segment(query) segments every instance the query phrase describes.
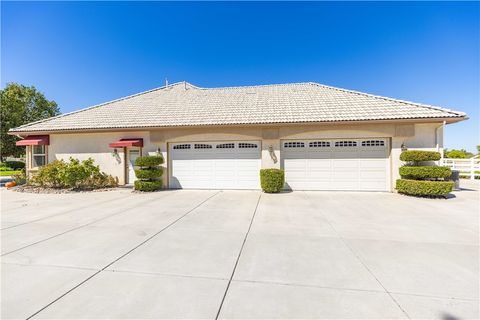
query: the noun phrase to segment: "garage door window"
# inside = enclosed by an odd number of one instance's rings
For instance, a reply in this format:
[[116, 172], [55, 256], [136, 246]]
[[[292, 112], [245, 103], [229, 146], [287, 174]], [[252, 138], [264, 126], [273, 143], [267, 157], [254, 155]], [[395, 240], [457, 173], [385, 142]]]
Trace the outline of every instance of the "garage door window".
[[287, 148], [303, 148], [305, 147], [305, 143], [303, 142], [286, 142], [285, 144], [284, 142], [284, 147]]
[[212, 149], [212, 145], [208, 144], [195, 144], [195, 149]]
[[330, 147], [330, 142], [326, 141], [313, 141], [315, 142], [310, 142], [309, 145], [310, 148], [317, 148]]
[[368, 146], [366, 147], [373, 146], [384, 146], [385, 144], [383, 140], [365, 140], [367, 141], [362, 141], [362, 145], [363, 147]]
[[239, 143], [238, 146], [239, 144], [239, 148], [257, 148], [257, 144], [251, 143]]
[[220, 144], [216, 145], [216, 148], [219, 149], [233, 149], [234, 147], [234, 143], [223, 143], [225, 144]]
[[191, 148], [190, 144], [179, 144], [181, 145], [177, 145], [173, 146], [173, 149], [177, 150], [180, 149], [189, 149]]
[[355, 147], [357, 146], [357, 142], [355, 141], [338, 141], [336, 142], [335, 143], [335, 147]]

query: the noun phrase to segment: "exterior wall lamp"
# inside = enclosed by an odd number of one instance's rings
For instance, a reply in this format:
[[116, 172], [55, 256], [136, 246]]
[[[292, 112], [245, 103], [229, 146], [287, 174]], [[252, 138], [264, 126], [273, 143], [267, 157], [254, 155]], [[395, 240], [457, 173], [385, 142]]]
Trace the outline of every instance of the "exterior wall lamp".
[[269, 144], [268, 149], [270, 156], [274, 163], [277, 163], [278, 160], [276, 156], [272, 145], [270, 145]]
[[401, 146], [401, 151], [403, 152], [408, 150], [408, 148], [406, 146], [404, 141]]

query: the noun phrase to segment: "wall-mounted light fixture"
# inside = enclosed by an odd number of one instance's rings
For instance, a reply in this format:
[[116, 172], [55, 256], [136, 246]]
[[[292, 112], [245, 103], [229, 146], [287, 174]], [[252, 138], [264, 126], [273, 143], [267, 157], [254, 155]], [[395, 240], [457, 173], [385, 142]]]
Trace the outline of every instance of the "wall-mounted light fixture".
[[401, 146], [401, 151], [403, 152], [408, 150], [408, 148], [406, 146], [404, 141]]
[[117, 155], [118, 157], [118, 150], [115, 148], [114, 147], [112, 154], [112, 156], [116, 157]]
[[269, 144], [268, 149], [270, 156], [274, 163], [277, 163], [278, 160], [276, 156], [272, 145], [270, 145]]
[[160, 147], [158, 147], [156, 152], [157, 152], [158, 155], [161, 155], [161, 151]]

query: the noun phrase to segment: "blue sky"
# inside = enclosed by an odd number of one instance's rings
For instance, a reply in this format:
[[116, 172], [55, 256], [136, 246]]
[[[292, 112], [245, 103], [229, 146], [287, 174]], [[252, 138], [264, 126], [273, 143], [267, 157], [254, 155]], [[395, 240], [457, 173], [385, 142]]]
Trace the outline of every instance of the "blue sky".
[[445, 147], [473, 150], [480, 141], [479, 123], [480, 95], [480, 17], [479, 3], [391, 2], [349, 3], [308, 2], [298, 3], [248, 2], [234, 3], [86, 2], [7, 2], [1, 1], [1, 88], [9, 81], [33, 85], [59, 104], [62, 112], [67, 112], [163, 85], [167, 76], [170, 83], [184, 80], [196, 85], [206, 87], [311, 81], [401, 99], [441, 106], [467, 112], [471, 120], [446, 127]]

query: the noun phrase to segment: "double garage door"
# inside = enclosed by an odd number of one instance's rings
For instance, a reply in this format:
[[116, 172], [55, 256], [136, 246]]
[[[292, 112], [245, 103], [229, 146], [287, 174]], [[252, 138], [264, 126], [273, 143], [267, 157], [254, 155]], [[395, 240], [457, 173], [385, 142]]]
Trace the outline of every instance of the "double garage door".
[[328, 140], [282, 140], [282, 160], [288, 186], [293, 190], [338, 190], [361, 191], [388, 191], [388, 139], [330, 139]]
[[209, 141], [207, 142], [175, 143], [170, 145], [170, 150], [171, 167], [169, 181], [170, 188], [218, 189], [260, 189], [259, 172], [261, 164], [261, 145], [259, 141], [223, 141], [215, 142]]
[[[285, 172], [287, 188], [294, 190], [346, 190], [385, 191], [389, 189], [388, 182], [388, 172], [389, 168], [388, 155], [388, 139], [328, 139], [324, 140], [281, 140], [281, 164]], [[169, 188], [216, 189], [260, 189], [259, 172], [261, 165], [261, 141], [209, 141], [204, 142], [173, 143], [169, 145], [170, 170], [169, 183]]]

